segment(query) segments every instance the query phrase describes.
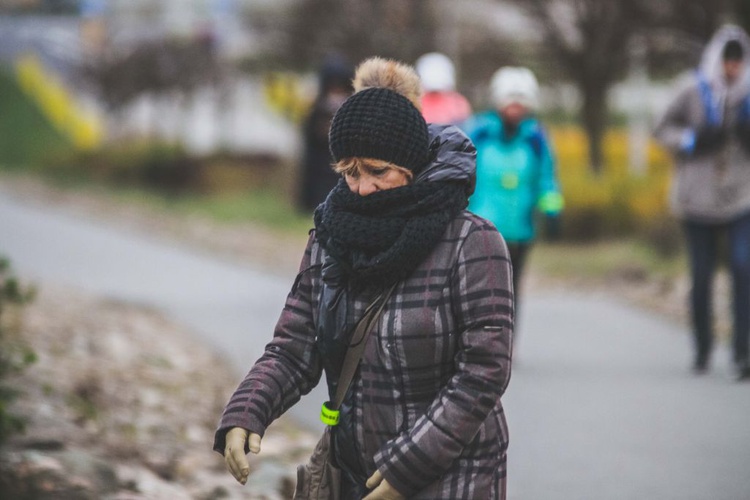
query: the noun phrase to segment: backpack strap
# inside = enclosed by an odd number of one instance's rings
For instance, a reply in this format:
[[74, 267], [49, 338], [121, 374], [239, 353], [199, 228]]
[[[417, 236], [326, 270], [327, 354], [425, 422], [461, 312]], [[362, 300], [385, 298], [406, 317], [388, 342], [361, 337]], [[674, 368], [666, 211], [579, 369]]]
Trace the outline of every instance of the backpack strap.
[[543, 133], [537, 128], [527, 139], [533, 152], [538, 160], [541, 160], [543, 153], [544, 144], [545, 140]]
[[698, 88], [701, 100], [704, 108], [707, 124], [710, 126], [719, 126], [721, 123], [721, 118], [717, 103], [715, 101], [711, 87], [706, 77], [702, 73], [697, 73]]
[[747, 124], [750, 120], [750, 94], [748, 94], [743, 100], [740, 108], [738, 117], [738, 121], [743, 124]]

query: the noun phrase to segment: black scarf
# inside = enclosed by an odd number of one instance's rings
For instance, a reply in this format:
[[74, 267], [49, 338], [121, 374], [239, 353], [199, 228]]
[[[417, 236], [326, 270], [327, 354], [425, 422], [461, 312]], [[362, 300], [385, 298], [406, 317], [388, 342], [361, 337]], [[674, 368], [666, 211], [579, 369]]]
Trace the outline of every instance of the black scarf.
[[463, 182], [422, 182], [376, 192], [364, 197], [352, 192], [342, 178], [328, 196], [325, 202], [316, 209], [314, 216], [317, 239], [340, 267], [344, 277], [350, 285], [356, 288], [383, 287], [409, 276], [438, 243], [447, 225], [469, 203]]

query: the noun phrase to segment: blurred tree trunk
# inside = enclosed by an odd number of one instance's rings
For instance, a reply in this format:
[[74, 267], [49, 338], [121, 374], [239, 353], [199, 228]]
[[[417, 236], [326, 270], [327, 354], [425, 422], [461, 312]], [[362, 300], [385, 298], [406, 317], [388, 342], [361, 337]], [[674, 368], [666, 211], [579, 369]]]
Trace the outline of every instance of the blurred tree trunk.
[[594, 172], [600, 172], [603, 165], [603, 141], [608, 115], [607, 95], [611, 87], [625, 72], [628, 66], [628, 41], [632, 34], [642, 29], [647, 17], [646, 9], [640, 0], [625, 1], [617, 0], [524, 0], [516, 2], [538, 23], [545, 49], [549, 56], [577, 86], [583, 100], [580, 117], [589, 140], [589, 163]]
[[604, 163], [603, 146], [603, 141], [606, 129], [608, 112], [607, 99], [607, 90], [593, 80], [589, 80], [584, 82], [579, 82], [579, 88], [583, 88], [582, 118], [583, 126], [589, 142], [588, 149], [590, 165], [595, 173], [600, 173]]
[[646, 35], [657, 32], [668, 37], [671, 41], [668, 45], [670, 54], [685, 50], [686, 40], [695, 40], [698, 53], [702, 49], [702, 45], [722, 22], [729, 20], [737, 13], [746, 12], [745, 22], [750, 22], [750, 2], [746, 0], [665, 0], [657, 2], [646, 0], [516, 0], [516, 4], [538, 23], [543, 45], [542, 49], [552, 63], [558, 65], [568, 79], [576, 84], [583, 100], [580, 117], [589, 140], [589, 157], [591, 168], [598, 173], [603, 165], [602, 143], [609, 115], [607, 97], [610, 89], [627, 72], [630, 42], [634, 35]]

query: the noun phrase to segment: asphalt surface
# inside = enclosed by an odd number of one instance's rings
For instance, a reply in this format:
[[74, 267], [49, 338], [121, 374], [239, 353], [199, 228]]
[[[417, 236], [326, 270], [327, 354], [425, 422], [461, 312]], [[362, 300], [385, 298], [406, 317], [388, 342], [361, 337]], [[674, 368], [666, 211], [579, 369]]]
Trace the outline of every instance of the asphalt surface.
[[[703, 378], [689, 374], [690, 344], [681, 326], [609, 298], [573, 291], [528, 294], [524, 299], [512, 380], [504, 401], [511, 433], [509, 456], [509, 498], [514, 499], [615, 499], [750, 500], [750, 383], [735, 383], [728, 378], [728, 354], [723, 348], [716, 352], [712, 371]], [[87, 292], [155, 307], [188, 326], [212, 348], [222, 352], [240, 376], [261, 353], [277, 319], [293, 275], [276, 276], [145, 235], [14, 200], [12, 194], [0, 191], [0, 254], [8, 255], [20, 276], [45, 283], [77, 287]], [[317, 428], [317, 412], [324, 393], [318, 389], [290, 411], [302, 426]]]

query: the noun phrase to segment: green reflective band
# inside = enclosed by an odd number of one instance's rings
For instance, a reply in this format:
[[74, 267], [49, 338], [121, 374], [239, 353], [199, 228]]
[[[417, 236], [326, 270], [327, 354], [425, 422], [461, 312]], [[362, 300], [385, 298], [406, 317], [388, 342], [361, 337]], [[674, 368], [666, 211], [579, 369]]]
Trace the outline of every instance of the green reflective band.
[[330, 410], [327, 406], [327, 402], [323, 404], [321, 410], [320, 418], [323, 423], [329, 426], [336, 426], [339, 421], [339, 416], [340, 412], [337, 410]]
[[539, 199], [538, 206], [541, 211], [547, 213], [556, 213], [561, 211], [564, 205], [563, 197], [560, 193], [556, 192], [548, 192]]

